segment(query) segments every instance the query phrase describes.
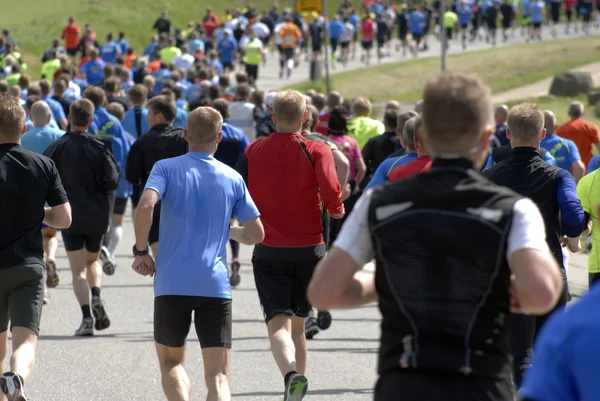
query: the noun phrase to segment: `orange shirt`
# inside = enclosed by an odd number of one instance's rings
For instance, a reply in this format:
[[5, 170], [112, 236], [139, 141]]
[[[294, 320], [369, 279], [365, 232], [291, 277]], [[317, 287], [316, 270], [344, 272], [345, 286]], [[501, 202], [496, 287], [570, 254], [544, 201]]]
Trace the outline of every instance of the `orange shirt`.
[[80, 28], [75, 23], [67, 25], [62, 32], [62, 37], [65, 41], [65, 48], [71, 50], [78, 49]]
[[600, 142], [600, 136], [599, 127], [594, 123], [587, 121], [582, 118], [576, 118], [560, 126], [556, 130], [556, 135], [574, 141], [580, 153], [582, 162], [587, 166], [592, 156], [592, 146]]
[[124, 57], [124, 62], [125, 68], [130, 69], [134, 66], [137, 60], [137, 56], [135, 54], [131, 54]]
[[150, 74], [151, 74], [159, 70], [161, 65], [161, 60], [156, 60], [149, 63], [148, 62], [147, 69]]
[[294, 23], [290, 22], [283, 25], [280, 30], [279, 33], [282, 39], [282, 48], [296, 48], [298, 41], [302, 38], [302, 34], [298, 27]]

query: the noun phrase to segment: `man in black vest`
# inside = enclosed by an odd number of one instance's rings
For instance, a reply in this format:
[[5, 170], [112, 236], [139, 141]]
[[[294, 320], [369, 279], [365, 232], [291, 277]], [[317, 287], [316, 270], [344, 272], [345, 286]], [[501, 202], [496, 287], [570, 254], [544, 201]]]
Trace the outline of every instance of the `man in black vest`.
[[[375, 391], [375, 401], [424, 401], [512, 401], [514, 397], [508, 319], [510, 311], [520, 310], [529, 314], [544, 314], [553, 308], [562, 290], [562, 283], [558, 267], [546, 244], [543, 220], [534, 202], [509, 189], [496, 186], [477, 172], [488, 152], [492, 110], [489, 90], [476, 76], [455, 72], [444, 72], [427, 83], [423, 97], [422, 116], [428, 144], [434, 161], [431, 170], [408, 179], [382, 185], [365, 192], [345, 224], [333, 247], [318, 268], [309, 287], [309, 298], [315, 307], [327, 309], [353, 307], [378, 300], [382, 318], [378, 371], [380, 376]], [[374, 257], [376, 262], [375, 275], [360, 269]]]
[[[511, 142], [512, 150], [511, 156], [502, 162], [484, 171], [483, 175], [499, 185], [508, 187], [520, 194], [533, 200], [539, 208], [545, 223], [547, 243], [562, 273], [564, 289], [555, 309], [564, 309], [568, 301], [568, 289], [561, 242], [563, 236], [568, 237], [566, 241], [573, 250], [578, 250], [580, 235], [585, 227], [584, 211], [577, 197], [575, 180], [569, 172], [544, 162], [540, 154], [540, 142], [545, 136], [544, 113], [536, 104], [522, 103], [512, 108], [509, 113], [507, 135]], [[513, 318], [511, 341], [514, 359], [515, 384], [520, 385], [523, 371], [529, 364], [529, 359], [535, 337], [550, 314], [531, 316], [516, 314]]]

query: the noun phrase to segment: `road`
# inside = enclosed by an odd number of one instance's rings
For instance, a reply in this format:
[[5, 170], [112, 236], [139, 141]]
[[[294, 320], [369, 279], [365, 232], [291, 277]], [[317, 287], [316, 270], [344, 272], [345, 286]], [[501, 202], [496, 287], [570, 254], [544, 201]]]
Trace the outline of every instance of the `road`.
[[[276, 90], [284, 86], [290, 85], [305, 81], [310, 78], [309, 71], [309, 63], [305, 62], [303, 56], [300, 63], [297, 67], [290, 78], [279, 79], [279, 70], [278, 55], [271, 53], [268, 57], [268, 61], [266, 67], [261, 67], [259, 72], [258, 87], [265, 90]], [[586, 36], [581, 31], [575, 34], [572, 29], [569, 35], [564, 34], [564, 24], [557, 27], [558, 35], [557, 39], [552, 38], [547, 27], [544, 27], [542, 39], [544, 41], [568, 39]], [[420, 52], [419, 58], [436, 57], [440, 57], [441, 51], [440, 42], [431, 36], [429, 39], [429, 50], [424, 52]], [[336, 69], [331, 71], [332, 74], [365, 67], [364, 63], [361, 63], [358, 56], [356, 60], [350, 61], [345, 69], [339, 63]], [[397, 53], [394, 49], [391, 56], [382, 59], [380, 63], [406, 62], [414, 59], [410, 56], [403, 57], [401, 53]], [[497, 47], [501, 47], [526, 43], [524, 38], [520, 37], [520, 30], [517, 30], [507, 43], [502, 43], [501, 38], [498, 42]], [[478, 41], [474, 43], [469, 43], [466, 51], [478, 51], [492, 48], [492, 46], [484, 41]], [[450, 48], [448, 54], [458, 54], [463, 52], [460, 46], [460, 42], [455, 39]], [[373, 50], [371, 64], [373, 66], [377, 64]], [[592, 28], [592, 35], [598, 35], [599, 34], [597, 29]]]

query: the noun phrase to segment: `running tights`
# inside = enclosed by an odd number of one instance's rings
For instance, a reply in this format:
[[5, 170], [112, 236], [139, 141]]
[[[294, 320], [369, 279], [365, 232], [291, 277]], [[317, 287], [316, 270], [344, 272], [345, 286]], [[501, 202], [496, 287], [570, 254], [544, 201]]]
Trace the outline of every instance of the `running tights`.
[[239, 242], [235, 241], [230, 239], [229, 242], [231, 247], [232, 253], [232, 259], [238, 259], [239, 255], [239, 249], [240, 247]]

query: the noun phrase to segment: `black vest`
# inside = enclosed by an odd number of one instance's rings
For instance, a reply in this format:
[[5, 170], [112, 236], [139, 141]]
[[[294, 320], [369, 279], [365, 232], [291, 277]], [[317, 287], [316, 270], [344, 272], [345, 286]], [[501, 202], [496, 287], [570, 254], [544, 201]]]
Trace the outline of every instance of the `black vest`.
[[[509, 144], [499, 147], [491, 149], [492, 160], [494, 165], [511, 157], [512, 153], [512, 148], [509, 142]], [[547, 152], [547, 150], [543, 148], [538, 150], [543, 160]]]
[[379, 372], [402, 368], [444, 370], [462, 374], [507, 379], [512, 375], [508, 328], [510, 271], [506, 257], [506, 248], [515, 202], [522, 197], [511, 190], [498, 187], [481, 176], [467, 160], [444, 160], [436, 159], [430, 171], [406, 180], [388, 183], [374, 189], [369, 212], [369, 225], [376, 256], [376, 283], [382, 320], [381, 348], [379, 358]]
[[510, 156], [500, 163], [484, 171], [483, 175], [498, 185], [510, 188], [520, 194], [531, 199], [539, 208], [544, 220], [546, 231], [546, 237], [549, 247], [561, 269], [566, 282], [562, 248], [560, 243], [561, 231], [560, 209], [557, 198], [557, 185], [558, 175], [562, 170], [558, 167], [550, 165], [543, 160], [538, 149], [531, 147], [518, 147], [511, 150]]

